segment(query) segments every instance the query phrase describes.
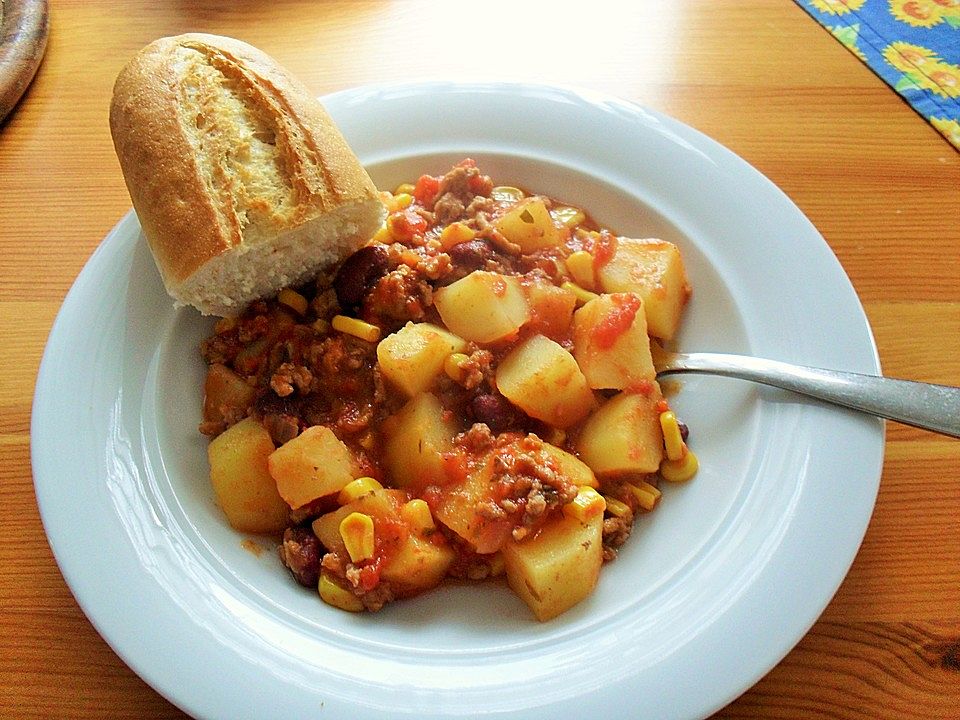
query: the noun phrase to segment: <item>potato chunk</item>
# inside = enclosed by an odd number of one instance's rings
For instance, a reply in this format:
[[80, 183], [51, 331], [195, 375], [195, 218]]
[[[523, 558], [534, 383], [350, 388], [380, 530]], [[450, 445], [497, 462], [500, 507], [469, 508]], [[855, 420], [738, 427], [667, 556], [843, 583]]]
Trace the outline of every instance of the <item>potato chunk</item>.
[[654, 382], [650, 393], [620, 393], [607, 401], [587, 419], [583, 426], [576, 446], [582, 460], [601, 478], [626, 473], [649, 473], [657, 470], [663, 457], [663, 438], [656, 406], [661, 397], [658, 386]]
[[478, 270], [444, 288], [437, 290], [434, 296], [434, 303], [445, 325], [456, 335], [469, 341], [488, 343], [503, 339], [518, 331], [530, 318], [530, 311], [520, 283], [516, 277]]
[[595, 488], [599, 486], [594, 473], [589, 466], [572, 454], [545, 441], [543, 445], [543, 451], [552, 457], [556, 462], [561, 473], [577, 486], [587, 486]]
[[519, 246], [522, 252], [530, 253], [540, 249], [557, 246], [563, 240], [562, 231], [555, 223], [543, 200], [537, 197], [533, 197], [519, 204], [495, 221], [495, 226], [508, 241]]
[[269, 458], [269, 472], [274, 479], [280, 494], [291, 508], [298, 508], [316, 499], [339, 491], [356, 477], [358, 473], [354, 456], [344, 443], [326, 426], [317, 425], [308, 428], [273, 452]]
[[441, 533], [433, 533], [428, 537], [411, 529], [402, 519], [401, 507], [407, 500], [406, 492], [390, 489], [377, 489], [344, 506], [315, 520], [312, 525], [313, 531], [327, 550], [344, 558], [348, 557], [346, 547], [340, 534], [340, 524], [343, 519], [355, 512], [369, 516], [373, 521], [377, 553], [382, 557], [381, 578], [388, 583], [397, 597], [408, 597], [436, 586], [445, 576], [455, 557], [455, 553], [446, 542]]
[[493, 473], [493, 455], [488, 455], [482, 463], [472, 469], [461, 482], [445, 486], [435, 509], [436, 518], [458, 535], [472, 545], [477, 552], [483, 554], [496, 552], [510, 534], [515, 524], [515, 520], [507, 517], [492, 517], [481, 514], [480, 509], [490, 498]]
[[205, 381], [204, 390], [203, 418], [207, 421], [214, 422], [233, 422], [229, 418], [243, 417], [256, 396], [256, 389], [247, 383], [242, 377], [225, 365], [217, 363], [210, 365]]
[[341, 522], [354, 512], [369, 516], [373, 519], [376, 542], [382, 548], [388, 545], [397, 545], [407, 536], [406, 525], [401, 522], [399, 509], [407, 499], [407, 494], [400, 490], [377, 488], [329, 513], [323, 515], [313, 521], [312, 526], [314, 533], [326, 549], [347, 559], [349, 555], [340, 531]]
[[634, 386], [641, 382], [654, 380], [656, 374], [652, 359], [642, 298], [633, 293], [603, 294], [588, 302], [575, 312], [573, 324], [573, 354], [592, 389], [622, 389]]
[[462, 352], [466, 347], [466, 341], [435, 325], [428, 323], [408, 323], [403, 328], [383, 339], [377, 346], [377, 358], [384, 376], [398, 387], [409, 397], [428, 389], [435, 378], [442, 370], [445, 359], [453, 352]]
[[435, 533], [428, 537], [422, 537], [411, 533], [392, 555], [388, 557], [381, 572], [381, 577], [390, 583], [396, 597], [406, 597], [422, 592], [439, 584], [446, 575], [456, 556], [455, 552], [446, 542], [441, 533]]
[[267, 430], [255, 420], [246, 418], [216, 437], [208, 446], [208, 457], [211, 470], [211, 482], [219, 504], [232, 527], [241, 532], [268, 533], [280, 531], [287, 525], [290, 509], [278, 493], [277, 486], [268, 470], [268, 458], [275, 448]]
[[445, 412], [438, 399], [430, 393], [422, 393], [412, 398], [403, 408], [383, 422], [384, 444], [384, 464], [396, 486], [415, 490], [433, 484], [442, 485], [445, 481], [441, 453], [448, 451], [459, 428], [450, 414]]
[[496, 372], [496, 384], [501, 393], [530, 416], [541, 420], [554, 427], [565, 428], [579, 421], [594, 408], [594, 399], [585, 378], [573, 356], [559, 344], [542, 335], [534, 335], [513, 348], [502, 361]]
[[511, 539], [504, 544], [502, 551], [509, 585], [530, 608], [539, 621], [545, 621], [557, 616], [577, 604], [591, 593], [597, 581], [602, 561], [602, 533], [603, 513], [596, 513], [584, 522], [576, 518], [561, 515], [543, 527], [534, 537], [518, 542]]
[[576, 296], [568, 290], [557, 286], [547, 280], [532, 279], [524, 285], [531, 313], [531, 325], [540, 333], [554, 340], [558, 340], [568, 336], [571, 322], [576, 304]]
[[679, 249], [672, 243], [657, 239], [642, 239], [618, 238], [616, 251], [611, 259], [600, 268], [599, 277], [602, 288], [605, 292], [636, 292], [643, 300], [649, 333], [657, 338], [668, 339], [673, 337], [679, 325], [681, 313], [690, 295], [690, 288]]

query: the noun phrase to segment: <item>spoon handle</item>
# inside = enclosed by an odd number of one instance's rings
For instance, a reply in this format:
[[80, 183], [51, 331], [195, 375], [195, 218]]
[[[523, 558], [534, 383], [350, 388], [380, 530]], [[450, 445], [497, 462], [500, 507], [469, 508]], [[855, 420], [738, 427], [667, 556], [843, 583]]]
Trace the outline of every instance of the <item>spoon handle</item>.
[[688, 372], [734, 377], [789, 390], [835, 404], [938, 433], [960, 438], [960, 388], [795, 365], [783, 362], [735, 355], [712, 353], [677, 354], [676, 361], [661, 370], [661, 374]]

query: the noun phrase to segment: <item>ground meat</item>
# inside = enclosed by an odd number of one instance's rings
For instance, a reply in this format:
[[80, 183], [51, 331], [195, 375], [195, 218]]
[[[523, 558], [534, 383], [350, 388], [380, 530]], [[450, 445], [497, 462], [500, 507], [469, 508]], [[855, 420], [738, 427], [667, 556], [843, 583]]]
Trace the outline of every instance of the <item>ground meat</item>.
[[488, 216], [494, 211], [497, 206], [496, 202], [493, 198], [481, 195], [479, 195], [473, 198], [465, 209], [464, 215], [467, 222], [476, 218], [478, 214], [483, 213]]
[[444, 176], [440, 181], [438, 192], [436, 197], [441, 198], [447, 195], [451, 195], [462, 200], [464, 204], [468, 202], [473, 198], [475, 194], [470, 187], [470, 178], [479, 176], [480, 172], [474, 167], [469, 167], [461, 165], [455, 167]]
[[267, 315], [261, 313], [253, 316], [240, 324], [238, 334], [238, 338], [241, 343], [248, 343], [265, 335], [270, 328], [270, 320]]
[[[490, 482], [495, 488], [494, 497], [501, 498], [495, 502], [505, 514], [519, 516], [518, 526], [513, 530], [513, 539], [520, 540], [527, 536], [549, 512], [573, 500], [577, 493], [577, 487], [563, 474], [554, 470], [555, 464], [542, 452], [543, 442], [534, 436], [526, 436], [507, 444], [502, 452], [493, 452], [493, 471]], [[477, 509], [482, 513], [491, 512], [489, 508], [482, 506]]]
[[467, 431], [457, 436], [455, 440], [455, 444], [474, 454], [479, 454], [493, 447], [495, 439], [488, 426], [481, 423], [476, 423]]
[[310, 529], [302, 527], [289, 527], [284, 533], [283, 540], [280, 550], [280, 556], [283, 563], [291, 572], [299, 584], [309, 587], [316, 587], [319, 579], [322, 548], [320, 542]]
[[464, 215], [465, 206], [462, 200], [452, 193], [448, 192], [439, 197], [434, 206], [434, 214], [437, 222], [443, 225], [459, 220]]
[[376, 612], [382, 609], [384, 605], [394, 600], [395, 596], [390, 584], [385, 582], [380, 582], [376, 587], [369, 591], [363, 592], [359, 597], [365, 609], [371, 612]]
[[302, 394], [309, 392], [313, 377], [312, 372], [306, 367], [287, 362], [280, 365], [271, 377], [270, 386], [279, 397], [285, 397], [292, 394], [295, 390]]
[[624, 544], [630, 536], [633, 518], [631, 515], [626, 517], [606, 517], [603, 522], [602, 540], [603, 544], [603, 557], [606, 562], [616, 558], [618, 548]]
[[236, 332], [215, 335], [202, 341], [200, 349], [202, 358], [208, 365], [219, 364], [228, 364], [232, 362], [243, 346], [240, 342]]
[[359, 403], [348, 401], [334, 404], [332, 415], [334, 416], [332, 423], [335, 433], [339, 436], [353, 435], [367, 429], [373, 418], [374, 412], [372, 403]]
[[402, 326], [405, 322], [422, 320], [426, 313], [426, 309], [432, 305], [432, 287], [412, 268], [402, 264], [380, 279], [364, 299], [362, 306], [362, 316], [371, 320], [378, 320], [392, 328]]
[[469, 356], [467, 360], [460, 365], [460, 370], [462, 374], [461, 385], [466, 389], [470, 390], [476, 388], [486, 381], [489, 385], [493, 375], [492, 363], [493, 361], [493, 355], [489, 350], [474, 350]]

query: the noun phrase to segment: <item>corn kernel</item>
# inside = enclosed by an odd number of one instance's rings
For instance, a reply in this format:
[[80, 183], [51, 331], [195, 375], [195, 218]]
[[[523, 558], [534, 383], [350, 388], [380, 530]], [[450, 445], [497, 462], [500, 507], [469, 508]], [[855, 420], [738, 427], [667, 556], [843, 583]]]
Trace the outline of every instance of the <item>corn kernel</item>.
[[619, 517], [624, 517], [632, 514], [630, 507], [621, 501], [607, 496], [602, 496], [606, 505], [606, 510], [610, 512], [613, 515]]
[[572, 282], [566, 281], [561, 284], [562, 288], [574, 294], [576, 298], [576, 302], [578, 306], [582, 305], [600, 296], [595, 293], [590, 291]]
[[376, 480], [370, 477], [362, 477], [352, 481], [342, 488], [337, 498], [340, 505], [346, 505], [371, 492], [377, 489], [382, 489], [382, 485]]
[[682, 459], [684, 453], [685, 445], [683, 441], [676, 416], [673, 411], [666, 411], [659, 414], [659, 421], [663, 434], [666, 453], [669, 460], [674, 461]]
[[506, 202], [515, 202], [524, 198], [524, 194], [523, 191], [515, 187], [509, 186], [496, 186], [491, 191], [491, 197], [497, 201]]
[[465, 224], [459, 221], [448, 224], [442, 231], [439, 237], [439, 241], [442, 249], [447, 250], [456, 245], [473, 240], [476, 236], [476, 232]]
[[367, 432], [362, 435], [358, 441], [359, 445], [366, 450], [371, 451], [376, 447], [376, 439], [372, 432]]
[[580, 250], [573, 253], [566, 258], [566, 266], [568, 271], [578, 285], [587, 290], [591, 290], [595, 287], [594, 272], [594, 257], [588, 252]]
[[387, 206], [389, 211], [393, 212], [399, 210], [405, 209], [411, 205], [413, 201], [413, 196], [408, 193], [398, 193], [393, 196], [390, 203]]
[[677, 460], [667, 459], [660, 464], [660, 475], [666, 480], [672, 482], [681, 482], [686, 481], [693, 477], [697, 472], [699, 467], [699, 462], [695, 454], [688, 448], [681, 459]]
[[414, 185], [410, 183], [402, 183], [395, 188], [394, 193], [395, 195], [404, 194], [410, 194], [412, 195], [415, 189]]
[[343, 519], [339, 526], [339, 532], [352, 562], [357, 563], [372, 558], [375, 550], [375, 539], [373, 519], [368, 515], [357, 512], [352, 512]]
[[459, 383], [463, 381], [464, 372], [462, 368], [463, 364], [469, 360], [469, 356], [463, 353], [453, 353], [444, 360], [444, 373], [453, 380]]
[[361, 612], [363, 608], [362, 602], [351, 592], [330, 579], [326, 574], [322, 574], [319, 581], [319, 593], [322, 600], [330, 605], [349, 612]]
[[568, 517], [576, 518], [582, 522], [586, 522], [590, 518], [599, 513], [602, 514], [606, 508], [604, 497], [591, 487], [585, 486], [580, 486], [578, 490], [576, 497], [570, 502], [563, 506], [563, 513]]
[[413, 529], [421, 533], [427, 532], [432, 530], [436, 527], [428, 504], [423, 499], [413, 499], [401, 506], [400, 513], [404, 521]]
[[503, 574], [505, 570], [505, 562], [502, 553], [498, 551], [489, 557], [490, 577], [497, 577]]
[[381, 332], [379, 327], [352, 317], [340, 315], [335, 315], [332, 320], [332, 325], [333, 329], [369, 342], [375, 342], [379, 340]]
[[278, 302], [288, 307], [296, 312], [300, 315], [304, 315], [308, 308], [309, 304], [306, 298], [298, 292], [288, 288], [284, 288], [278, 295]]
[[659, 489], [647, 482], [641, 481], [635, 485], [629, 483], [627, 486], [638, 502], [640, 506], [645, 510], [650, 511], [654, 509], [658, 503], [661, 497], [661, 493]]
[[390, 244], [394, 241], [393, 236], [386, 222], [384, 222], [371, 239], [371, 244]]
[[215, 323], [214, 330], [215, 334], [222, 334], [234, 329], [238, 323], [235, 318], [221, 318]]
[[584, 213], [577, 208], [566, 206], [561, 206], [551, 209], [551, 215], [566, 227], [571, 229], [584, 222], [586, 218]]

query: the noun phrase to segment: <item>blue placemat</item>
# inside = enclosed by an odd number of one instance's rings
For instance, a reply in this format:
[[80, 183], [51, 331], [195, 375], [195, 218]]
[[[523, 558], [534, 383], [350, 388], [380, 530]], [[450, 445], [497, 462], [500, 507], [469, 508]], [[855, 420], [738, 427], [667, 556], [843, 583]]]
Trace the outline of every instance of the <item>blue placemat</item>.
[[800, 6], [829, 31], [847, 48], [903, 97], [914, 109], [931, 123], [956, 149], [960, 150], [960, 0], [796, 0]]

